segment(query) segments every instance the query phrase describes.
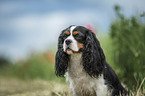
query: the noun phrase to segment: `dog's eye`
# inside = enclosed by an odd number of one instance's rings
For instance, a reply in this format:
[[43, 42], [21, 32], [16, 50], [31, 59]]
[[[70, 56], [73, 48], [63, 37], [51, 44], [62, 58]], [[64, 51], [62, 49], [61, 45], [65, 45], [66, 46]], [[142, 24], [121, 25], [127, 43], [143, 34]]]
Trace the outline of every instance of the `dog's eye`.
[[77, 41], [82, 43], [82, 42], [84, 39], [84, 34], [83, 33], [78, 31], [74, 31], [73, 34], [74, 37]]

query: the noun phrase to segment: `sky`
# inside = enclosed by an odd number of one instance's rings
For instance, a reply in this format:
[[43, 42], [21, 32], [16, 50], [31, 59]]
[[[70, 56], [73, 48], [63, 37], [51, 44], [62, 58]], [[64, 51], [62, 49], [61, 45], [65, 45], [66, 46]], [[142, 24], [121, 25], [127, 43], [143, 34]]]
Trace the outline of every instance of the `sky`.
[[126, 16], [128, 17], [134, 15], [138, 15], [143, 12], [145, 11], [145, 0], [0, 0], [0, 56], [4, 55], [8, 57], [13, 60], [16, 60], [27, 57], [29, 53], [33, 50], [38, 51], [43, 51], [50, 48], [57, 48], [57, 39], [62, 30], [71, 25], [80, 25], [84, 26], [87, 24], [91, 24], [95, 30], [96, 30], [101, 33], [108, 33], [111, 22], [115, 19], [114, 6], [116, 4], [121, 6], [122, 8], [121, 12]]

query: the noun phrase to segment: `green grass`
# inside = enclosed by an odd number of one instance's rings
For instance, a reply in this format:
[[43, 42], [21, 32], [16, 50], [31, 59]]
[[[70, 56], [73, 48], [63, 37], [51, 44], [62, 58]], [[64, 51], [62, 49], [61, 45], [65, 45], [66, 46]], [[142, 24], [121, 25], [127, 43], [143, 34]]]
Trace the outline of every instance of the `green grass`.
[[106, 60], [113, 69], [115, 69], [115, 72], [121, 77], [120, 75], [122, 74], [120, 74], [121, 72], [120, 68], [117, 67], [117, 64], [115, 64], [113, 53], [114, 51], [114, 47], [112, 39], [110, 38], [108, 34], [103, 34], [105, 35], [99, 35], [98, 38], [100, 42], [102, 48], [104, 52], [106, 59]]
[[45, 52], [41, 54], [38, 54], [30, 55], [28, 59], [26, 60], [21, 60], [15, 63], [16, 64], [11, 64], [11, 65], [0, 68], [0, 76], [9, 77], [14, 77], [22, 79], [35, 79], [40, 78], [40, 79], [52, 81], [53, 80], [60, 81], [64, 82], [65, 81], [64, 78], [58, 79], [55, 74], [54, 61], [54, 54], [48, 54], [50, 53], [46, 54]]
[[68, 96], [69, 92], [68, 86], [65, 84], [58, 82], [44, 80], [40, 79], [28, 80], [24, 80], [13, 78], [8, 77], [2, 78], [0, 76], [0, 96], [59, 96], [56, 94], [64, 94], [64, 92]]
[[[124, 73], [121, 71], [124, 71], [120, 69], [122, 68], [119, 68], [118, 64], [115, 63], [115, 59], [113, 55], [114, 53], [115, 44], [114, 46], [113, 44], [113, 40], [109, 37], [110, 36], [106, 34], [104, 35], [99, 35], [98, 38], [102, 47], [103, 50], [106, 57], [106, 59], [109, 64], [114, 70], [115, 72], [118, 76], [121, 82], [124, 83], [127, 88], [128, 88], [127, 84], [123, 82], [128, 82], [128, 80], [122, 76], [125, 75], [121, 73]], [[145, 96], [145, 85], [144, 87], [145, 81], [145, 77], [141, 79], [141, 82], [137, 81], [141, 78], [137, 78], [133, 77], [137, 80], [136, 81], [135, 83], [138, 85], [134, 86], [135, 85], [132, 81], [132, 88], [131, 86], [130, 90], [132, 94], [132, 96]]]
[[[115, 6], [116, 20], [113, 21], [110, 27], [110, 37], [113, 41], [114, 48], [114, 52], [112, 53], [114, 56], [113, 60], [114, 60], [117, 67], [121, 69], [121, 72], [119, 72], [119, 75], [128, 86], [130, 88], [138, 86], [138, 81], [140, 84], [145, 76], [144, 68], [145, 70], [145, 53], [144, 55], [145, 49], [145, 21], [144, 17], [140, 17], [136, 16], [127, 17], [123, 14], [120, 11], [121, 8], [119, 6]], [[143, 84], [143, 88], [145, 85], [145, 84]], [[128, 82], [129, 81], [131, 82]]]

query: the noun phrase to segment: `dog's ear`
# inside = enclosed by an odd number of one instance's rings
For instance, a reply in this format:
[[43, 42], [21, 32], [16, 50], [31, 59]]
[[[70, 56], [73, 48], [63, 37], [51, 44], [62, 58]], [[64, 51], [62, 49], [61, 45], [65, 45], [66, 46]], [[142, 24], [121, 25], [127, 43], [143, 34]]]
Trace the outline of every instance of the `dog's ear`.
[[63, 50], [63, 40], [64, 42], [62, 34], [60, 34], [58, 42], [58, 48], [55, 58], [55, 72], [57, 76], [59, 76], [63, 77], [67, 69], [68, 65], [69, 58], [68, 54], [66, 54]]
[[82, 57], [83, 61], [83, 65], [85, 70], [90, 76], [95, 77], [99, 75], [101, 73], [102, 73], [104, 67], [105, 57], [105, 56], [99, 42], [96, 37], [95, 34], [88, 29], [87, 31], [86, 29], [86, 36], [84, 45]]

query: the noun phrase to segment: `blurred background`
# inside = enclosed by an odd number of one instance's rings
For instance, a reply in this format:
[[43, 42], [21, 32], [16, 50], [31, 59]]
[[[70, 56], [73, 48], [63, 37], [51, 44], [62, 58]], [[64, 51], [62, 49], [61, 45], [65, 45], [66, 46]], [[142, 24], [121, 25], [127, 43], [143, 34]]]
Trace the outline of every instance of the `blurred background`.
[[88, 26], [94, 30], [99, 40], [106, 55], [107, 62], [114, 68], [120, 79], [125, 85], [134, 95], [144, 96], [145, 92], [145, 82], [144, 84], [145, 76], [145, 37], [145, 1], [143, 0], [107, 0], [42, 0], [0, 0], [0, 96], [22, 96], [26, 95], [37, 96], [59, 96], [57, 95], [65, 96], [69, 96], [69, 92], [64, 78], [59, 78], [55, 76], [55, 72], [54, 67], [55, 62], [54, 60], [57, 49], [57, 43], [58, 37], [62, 30], [71, 25], [77, 25]]

